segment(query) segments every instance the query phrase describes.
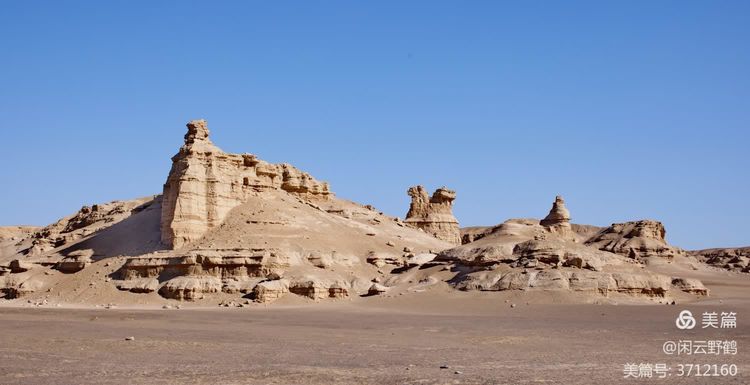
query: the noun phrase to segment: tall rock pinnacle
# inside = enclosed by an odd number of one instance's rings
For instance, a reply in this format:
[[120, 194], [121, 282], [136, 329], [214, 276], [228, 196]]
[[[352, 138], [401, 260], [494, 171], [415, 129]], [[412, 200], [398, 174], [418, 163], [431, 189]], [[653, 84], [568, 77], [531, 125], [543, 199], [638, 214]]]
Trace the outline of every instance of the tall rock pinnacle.
[[315, 199], [327, 199], [330, 193], [328, 184], [316, 180], [311, 176], [288, 164], [271, 164], [261, 160], [251, 154], [236, 154], [224, 153], [209, 140], [209, 129], [205, 120], [193, 120], [187, 124], [187, 131], [184, 144], [172, 159], [173, 164], [163, 190], [161, 225], [161, 242], [172, 249], [179, 249], [193, 241], [200, 239], [208, 230], [221, 224], [230, 210], [265, 190], [282, 190], [308, 200]]

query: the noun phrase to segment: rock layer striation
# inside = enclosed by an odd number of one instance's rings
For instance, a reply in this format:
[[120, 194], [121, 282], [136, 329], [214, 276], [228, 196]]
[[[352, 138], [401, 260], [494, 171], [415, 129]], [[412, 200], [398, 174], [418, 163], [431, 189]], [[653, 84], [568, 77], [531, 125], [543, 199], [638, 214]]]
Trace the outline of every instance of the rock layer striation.
[[456, 245], [461, 245], [461, 236], [458, 222], [452, 212], [452, 204], [456, 197], [455, 191], [442, 187], [437, 189], [430, 198], [424, 187], [419, 185], [409, 188], [408, 193], [411, 198], [410, 208], [405, 219], [405, 223], [410, 226], [421, 229], [437, 238]]
[[193, 241], [197, 240], [209, 230], [221, 224], [229, 211], [247, 200], [251, 193], [271, 189], [279, 189], [309, 200], [319, 199], [326, 200], [330, 194], [328, 183], [318, 181], [309, 175], [288, 164], [271, 164], [261, 160], [251, 154], [235, 154], [225, 153], [213, 144], [209, 138], [209, 129], [205, 120], [195, 120], [188, 123], [184, 144], [172, 159], [173, 165], [163, 189], [163, 196], [161, 226], [161, 240], [164, 245], [173, 249], [178, 249]]

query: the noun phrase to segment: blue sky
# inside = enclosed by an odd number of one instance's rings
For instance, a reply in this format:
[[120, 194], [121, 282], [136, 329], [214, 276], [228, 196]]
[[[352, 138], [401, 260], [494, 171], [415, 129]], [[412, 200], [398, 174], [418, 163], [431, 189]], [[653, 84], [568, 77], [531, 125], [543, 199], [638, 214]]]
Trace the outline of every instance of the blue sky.
[[557, 194], [564, 195], [575, 222], [601, 225], [649, 217], [665, 222], [669, 241], [685, 248], [750, 245], [750, 160], [750, 1], [506, 2], [493, 1], [263, 2], [65, 2], [17, 1], [1, 3], [0, 60], [0, 181], [0, 224], [46, 224], [87, 204], [159, 194], [189, 119], [207, 118], [214, 142], [226, 151], [255, 153], [267, 161], [291, 163], [330, 183], [337, 196], [373, 205], [389, 214], [403, 216], [408, 208], [407, 187], [420, 183], [431, 189], [445, 185], [458, 191], [455, 213], [462, 225], [490, 225], [512, 217], [543, 217]]

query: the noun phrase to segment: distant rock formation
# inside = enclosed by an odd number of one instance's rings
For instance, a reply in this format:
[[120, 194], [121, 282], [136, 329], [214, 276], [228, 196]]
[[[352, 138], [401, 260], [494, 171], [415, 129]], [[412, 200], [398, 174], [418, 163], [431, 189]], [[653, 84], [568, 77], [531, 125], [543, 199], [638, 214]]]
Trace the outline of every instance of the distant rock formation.
[[601, 250], [615, 253], [635, 259], [647, 257], [660, 257], [668, 259], [672, 259], [676, 256], [685, 254], [683, 250], [669, 245], [665, 240], [666, 231], [662, 223], [654, 220], [641, 220], [631, 222], [617, 223], [600, 231], [585, 242], [586, 245], [595, 247]]
[[172, 159], [173, 164], [163, 190], [161, 226], [161, 240], [165, 246], [176, 249], [198, 239], [208, 230], [221, 224], [229, 211], [243, 202], [254, 192], [270, 189], [280, 189], [299, 196], [304, 199], [327, 199], [330, 193], [328, 184], [316, 180], [309, 175], [288, 164], [271, 164], [263, 161], [251, 154], [233, 154], [225, 153], [213, 144], [209, 138], [209, 132], [206, 120], [194, 120], [187, 124], [188, 131], [186, 135], [184, 144]]
[[570, 222], [571, 217], [569, 211], [565, 206], [564, 197], [557, 195], [549, 214], [544, 219], [540, 221], [540, 225], [544, 226], [548, 231], [555, 233], [563, 238], [571, 240], [575, 240], [575, 235], [572, 229]]
[[710, 265], [736, 272], [750, 273], [750, 247], [745, 247], [743, 248], [720, 248], [701, 250], [689, 251], [688, 255], [695, 257], [700, 261]]
[[459, 225], [457, 220], [452, 213], [452, 204], [456, 197], [456, 192], [443, 187], [436, 189], [431, 198], [423, 186], [415, 186], [408, 189], [408, 194], [411, 198], [410, 208], [405, 219], [405, 223], [410, 226], [421, 229], [437, 238], [451, 243], [457, 245], [461, 245], [461, 237]]

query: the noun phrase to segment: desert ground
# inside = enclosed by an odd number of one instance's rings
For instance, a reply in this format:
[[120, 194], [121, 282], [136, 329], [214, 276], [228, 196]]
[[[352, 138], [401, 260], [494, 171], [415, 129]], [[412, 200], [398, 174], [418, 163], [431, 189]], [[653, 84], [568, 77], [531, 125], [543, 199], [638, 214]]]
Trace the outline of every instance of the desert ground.
[[[537, 293], [418, 293], [410, 296], [376, 297], [323, 303], [291, 302], [235, 308], [187, 306], [168, 309], [153, 307], [24, 307], [22, 302], [13, 302], [0, 308], [0, 374], [5, 384], [480, 384], [601, 384], [626, 383], [693, 384], [746, 384], [750, 379], [750, 361], [744, 349], [750, 342], [745, 316], [750, 313], [747, 279], [729, 276], [715, 287], [726, 300], [707, 299], [689, 304], [647, 305], [612, 302], [605, 304], [574, 304], [568, 297]], [[672, 377], [637, 380], [623, 378], [624, 363], [665, 363], [738, 364], [737, 377]], [[737, 356], [691, 358], [667, 356], [660, 349], [667, 339], [721, 339], [736, 340], [739, 348]], [[738, 313], [738, 329], [681, 331], [675, 327], [675, 317], [685, 308], [697, 313], [705, 311], [733, 311]]]

